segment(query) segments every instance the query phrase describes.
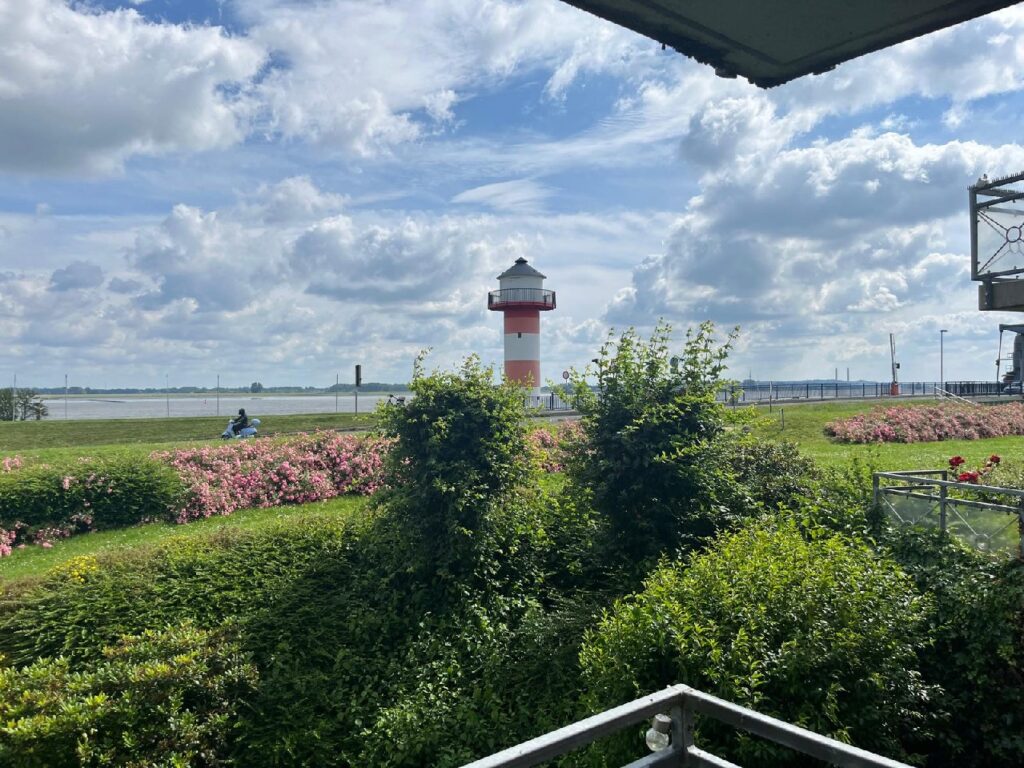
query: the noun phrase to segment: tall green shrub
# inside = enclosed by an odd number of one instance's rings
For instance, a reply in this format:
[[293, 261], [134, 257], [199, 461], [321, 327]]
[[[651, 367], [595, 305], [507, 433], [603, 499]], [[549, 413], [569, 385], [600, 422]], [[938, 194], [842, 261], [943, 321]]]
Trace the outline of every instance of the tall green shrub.
[[[836, 535], [806, 540], [793, 522], [779, 522], [773, 527], [751, 527], [720, 537], [711, 550], [691, 557], [687, 563], [665, 563], [651, 575], [641, 593], [618, 602], [582, 647], [581, 657], [593, 704], [603, 709], [674, 683], [684, 683], [734, 702], [867, 749], [901, 758], [904, 732], [920, 726], [927, 691], [920, 678], [916, 657], [926, 605], [904, 573], [857, 542]], [[698, 743], [744, 766], [791, 765], [792, 754], [709, 721], [699, 724]]]
[[480, 564], [477, 555], [486, 550], [493, 535], [506, 535], [519, 524], [515, 517], [524, 509], [522, 487], [528, 483], [535, 485], [525, 433], [525, 401], [523, 389], [509, 381], [494, 385], [494, 372], [475, 357], [468, 358], [457, 372], [424, 372], [420, 358], [410, 388], [414, 396], [403, 405], [383, 405], [380, 412], [381, 431], [395, 440], [387, 459], [389, 491], [382, 499], [389, 516], [401, 526], [411, 545], [408, 553], [410, 564], [425, 568], [432, 578], [448, 581], [466, 576]]
[[706, 322], [688, 334], [679, 358], [670, 357], [670, 327], [660, 323], [647, 341], [631, 329], [605, 342], [596, 361], [597, 387], [593, 390], [582, 373], [575, 373], [570, 400], [582, 416], [584, 438], [569, 453], [567, 466], [573, 489], [596, 509], [607, 525], [607, 552], [643, 572], [645, 565], [653, 563], [661, 553], [689, 545], [713, 535], [738, 504], [738, 490], [726, 456], [722, 453], [722, 439], [727, 419], [725, 408], [714, 399], [723, 382], [725, 363], [734, 335], [717, 345], [712, 324]]
[[938, 533], [899, 529], [885, 537], [893, 556], [931, 600], [925, 626], [927, 642], [920, 648], [921, 670], [926, 680], [938, 687], [929, 703], [939, 722], [934, 734], [919, 745], [929, 756], [929, 766], [968, 768], [1016, 768], [1024, 764], [1024, 562], [986, 555], [965, 547], [954, 537]]

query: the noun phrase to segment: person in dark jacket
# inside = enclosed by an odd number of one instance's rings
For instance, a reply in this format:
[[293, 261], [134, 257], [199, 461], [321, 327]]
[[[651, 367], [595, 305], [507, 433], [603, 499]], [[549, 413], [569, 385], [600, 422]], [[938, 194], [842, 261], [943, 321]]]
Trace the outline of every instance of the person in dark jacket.
[[244, 408], [240, 408], [236, 417], [232, 419], [231, 424], [233, 434], [238, 435], [240, 431], [249, 425], [249, 421]]

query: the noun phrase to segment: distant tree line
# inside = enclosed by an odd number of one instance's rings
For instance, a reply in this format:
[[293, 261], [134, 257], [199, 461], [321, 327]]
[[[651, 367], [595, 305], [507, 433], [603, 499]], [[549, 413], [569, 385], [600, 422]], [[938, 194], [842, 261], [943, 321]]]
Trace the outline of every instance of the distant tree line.
[[48, 409], [34, 390], [26, 388], [11, 388], [0, 389], [0, 421], [13, 421], [20, 420], [24, 421], [29, 419], [40, 420], [48, 414]]

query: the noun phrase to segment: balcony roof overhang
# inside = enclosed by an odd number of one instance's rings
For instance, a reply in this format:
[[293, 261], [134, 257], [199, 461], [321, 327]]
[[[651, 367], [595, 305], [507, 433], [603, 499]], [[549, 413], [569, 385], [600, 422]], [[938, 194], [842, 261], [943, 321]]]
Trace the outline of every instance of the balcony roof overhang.
[[823, 72], [853, 58], [1016, 4], [1020, 0], [858, 0], [804, 0], [796, 3], [791, 0], [563, 0], [569, 4], [640, 33], [712, 67], [723, 77], [743, 76], [760, 87], [771, 87], [805, 75]]

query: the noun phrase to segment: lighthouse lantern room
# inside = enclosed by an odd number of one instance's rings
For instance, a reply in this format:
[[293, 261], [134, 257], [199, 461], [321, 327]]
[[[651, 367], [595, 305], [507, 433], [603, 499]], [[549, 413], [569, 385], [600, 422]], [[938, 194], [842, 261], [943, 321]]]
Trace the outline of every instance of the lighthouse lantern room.
[[554, 310], [556, 306], [556, 292], [543, 288], [544, 275], [529, 265], [525, 258], [520, 257], [513, 265], [499, 276], [499, 290], [488, 292], [488, 309], [504, 313], [504, 361], [506, 377], [529, 389], [531, 394], [538, 395], [541, 387], [540, 364], [540, 312]]

